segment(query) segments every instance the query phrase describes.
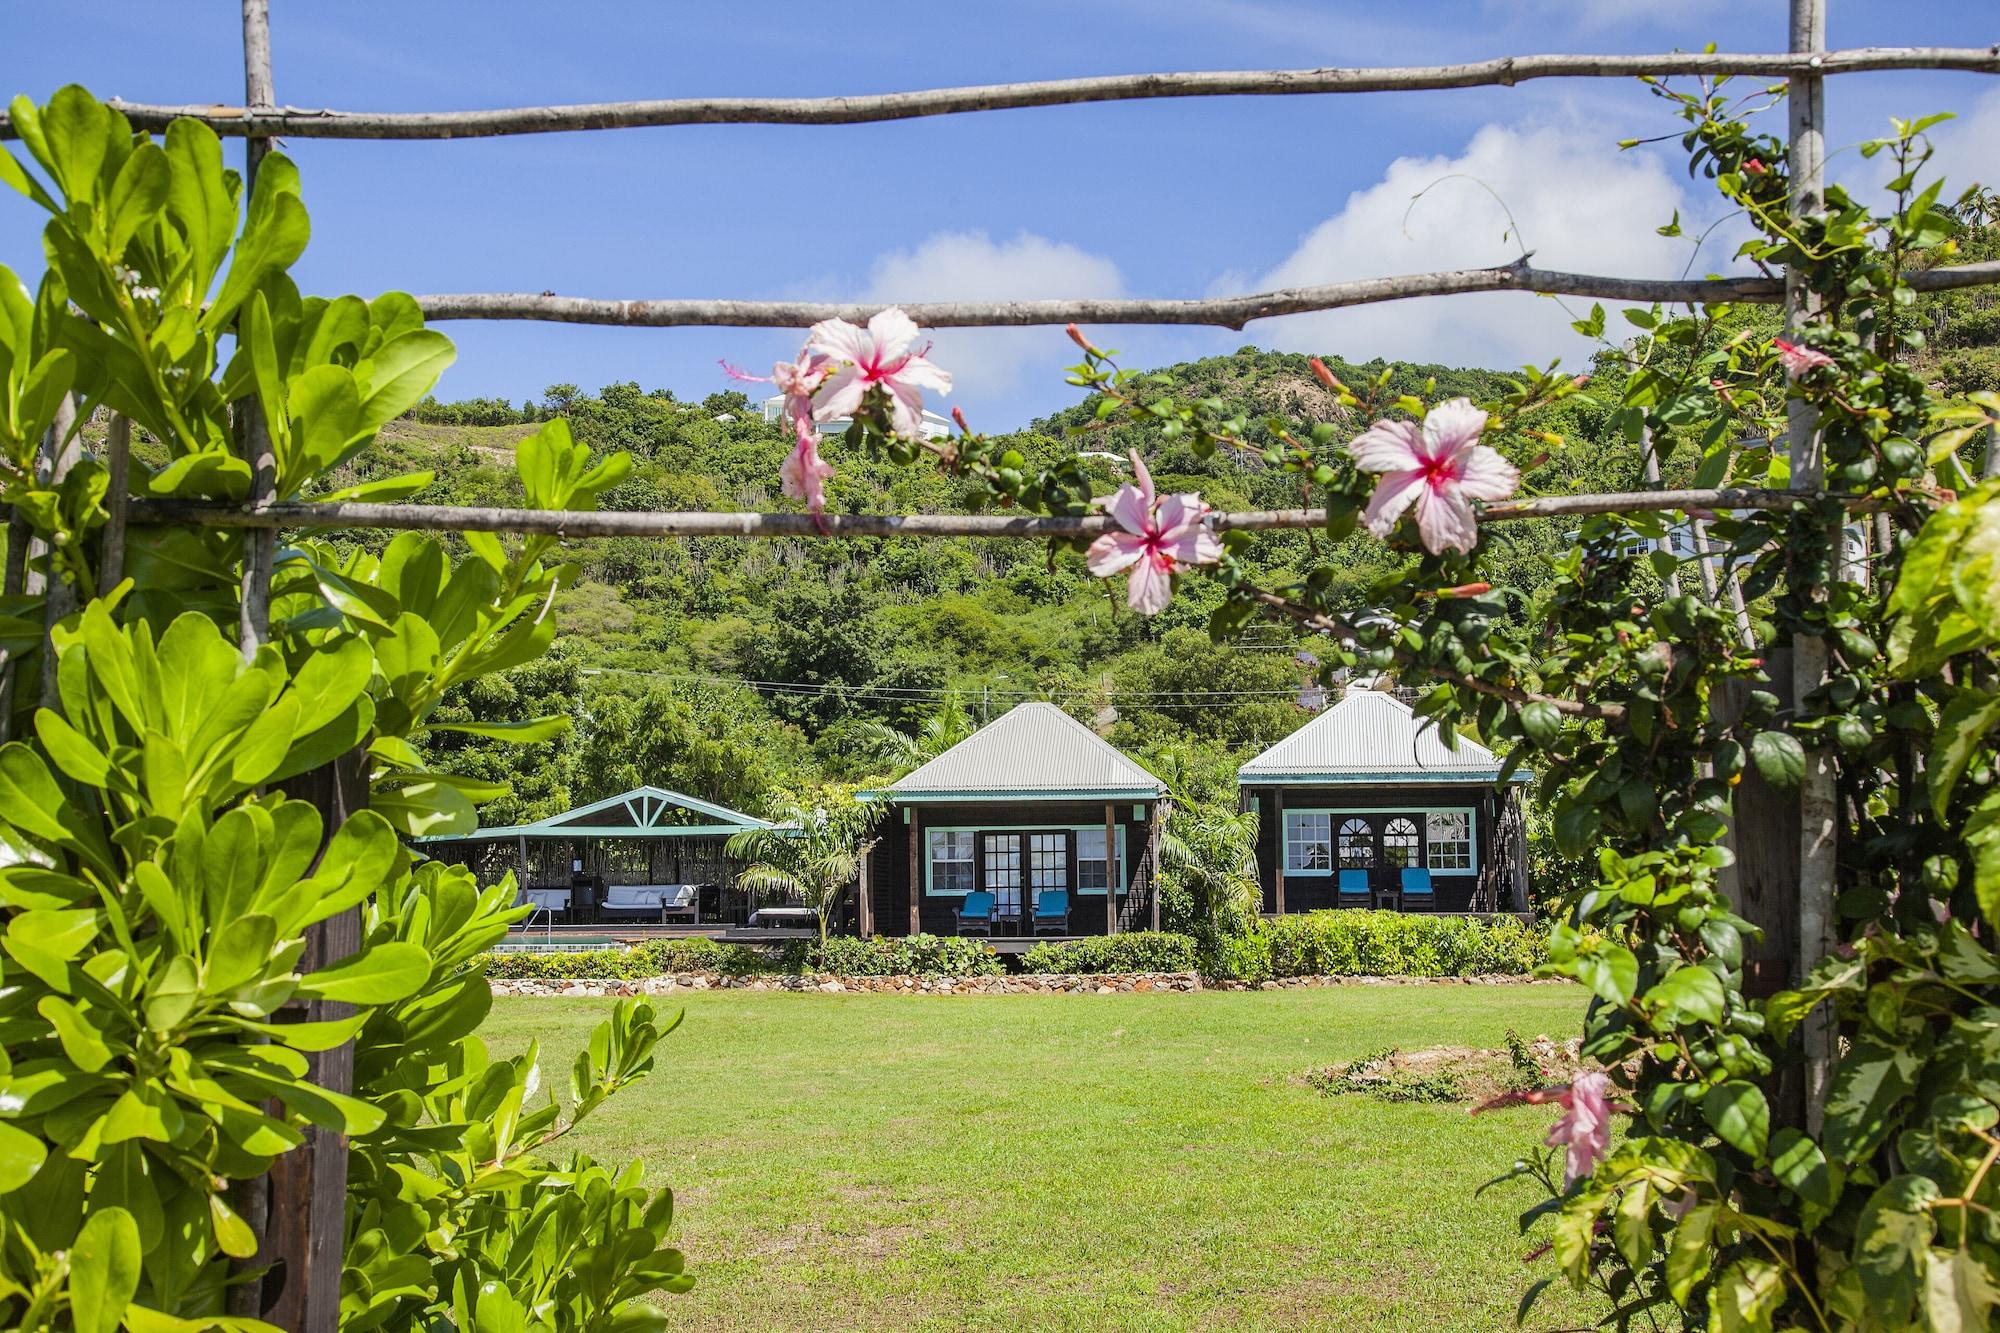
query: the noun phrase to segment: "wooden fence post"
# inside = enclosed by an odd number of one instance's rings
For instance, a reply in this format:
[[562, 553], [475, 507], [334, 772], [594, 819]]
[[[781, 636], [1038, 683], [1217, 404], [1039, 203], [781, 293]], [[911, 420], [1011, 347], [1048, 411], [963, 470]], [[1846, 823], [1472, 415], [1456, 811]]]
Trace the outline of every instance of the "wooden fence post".
[[[1838, 792], [1832, 752], [1822, 745], [1808, 744], [1798, 800], [1798, 976], [1804, 976], [1832, 949], [1837, 845]], [[1794, 73], [1789, 80], [1790, 214], [1797, 219], [1824, 208], [1824, 84], [1820, 73]], [[1816, 1008], [1802, 1026], [1805, 1111], [1808, 1131], [1817, 1134], [1834, 1056], [1834, 1028], [1825, 1006]], [[1789, 408], [1788, 439], [1792, 489], [1816, 491], [1825, 479], [1823, 447], [1811, 406], [1795, 399]], [[1822, 636], [1800, 635], [1793, 645], [1793, 705], [1798, 709], [1825, 680], [1829, 652]], [[1790, 48], [1799, 54], [1825, 50], [1826, 0], [1790, 0]], [[1794, 269], [1786, 277], [1786, 325], [1791, 332], [1818, 316], [1821, 306]], [[1793, 589], [1808, 602], [1824, 599], [1823, 585]], [[1829, 556], [1836, 556], [1841, 531], [1829, 524]]]
[[1106, 851], [1107, 935], [1117, 935], [1120, 928], [1117, 899], [1118, 877], [1115, 806], [1107, 803], [1104, 808]]

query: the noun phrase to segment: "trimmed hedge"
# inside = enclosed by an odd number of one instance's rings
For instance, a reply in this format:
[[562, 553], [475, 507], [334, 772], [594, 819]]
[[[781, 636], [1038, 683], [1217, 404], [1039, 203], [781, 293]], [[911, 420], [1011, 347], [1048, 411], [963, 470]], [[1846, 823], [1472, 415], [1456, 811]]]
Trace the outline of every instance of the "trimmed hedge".
[[775, 952], [717, 942], [703, 937], [646, 941], [630, 948], [559, 952], [504, 952], [487, 956], [487, 976], [501, 980], [636, 979], [672, 973], [709, 972], [732, 976], [826, 973], [851, 976], [915, 975], [964, 977], [1001, 974], [1005, 967], [985, 941], [922, 935], [908, 939], [860, 939], [833, 937], [822, 954], [818, 941], [791, 941]]
[[1023, 970], [1030, 973], [1087, 974], [1196, 971], [1199, 966], [1198, 944], [1191, 936], [1165, 932], [1135, 932], [1034, 945], [1022, 957]]
[[1233, 950], [1235, 957], [1228, 960], [1244, 980], [1333, 975], [1437, 977], [1527, 973], [1547, 958], [1544, 932], [1511, 916], [1481, 918], [1345, 909], [1288, 916], [1264, 923]]

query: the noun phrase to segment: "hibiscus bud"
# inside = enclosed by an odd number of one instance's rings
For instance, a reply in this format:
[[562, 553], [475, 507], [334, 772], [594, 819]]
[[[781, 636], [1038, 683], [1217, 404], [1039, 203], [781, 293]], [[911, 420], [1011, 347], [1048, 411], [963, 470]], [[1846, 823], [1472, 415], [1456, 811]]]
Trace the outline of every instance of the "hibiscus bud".
[[1760, 177], [1767, 174], [1768, 168], [1756, 157], [1751, 157], [1742, 164], [1742, 170], [1744, 174]]
[[1521, 472], [1533, 472], [1549, 461], [1551, 456], [1550, 451], [1544, 450], [1521, 467]]
[[1310, 367], [1315, 377], [1328, 389], [1335, 392], [1346, 392], [1346, 387], [1327, 367], [1319, 358], [1315, 357], [1309, 360]]
[[964, 434], [970, 435], [972, 432], [961, 407], [954, 406], [951, 411], [952, 418]]
[[1488, 582], [1474, 582], [1439, 590], [1436, 595], [1440, 600], [1479, 596], [1491, 591], [1492, 585]]
[[1572, 381], [1574, 387], [1580, 389], [1586, 386], [1592, 378], [1591, 374], [1586, 373], [1575, 376]]
[[1065, 331], [1072, 341], [1088, 354], [1095, 356], [1099, 354], [1098, 350], [1087, 338], [1076, 323], [1072, 322], [1066, 325]]

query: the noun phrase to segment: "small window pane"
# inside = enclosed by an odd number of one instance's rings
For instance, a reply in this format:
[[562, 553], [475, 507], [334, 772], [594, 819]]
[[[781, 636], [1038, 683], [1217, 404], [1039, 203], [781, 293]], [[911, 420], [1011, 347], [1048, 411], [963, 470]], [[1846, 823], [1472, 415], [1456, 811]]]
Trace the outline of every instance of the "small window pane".
[[1332, 868], [1331, 815], [1322, 812], [1286, 811], [1286, 864], [1287, 871], [1326, 871]]
[[1342, 868], [1371, 868], [1375, 863], [1374, 839], [1372, 827], [1365, 818], [1351, 818], [1344, 821], [1340, 828], [1339, 842], [1340, 864]]
[[1415, 820], [1405, 817], [1398, 817], [1390, 820], [1385, 827], [1382, 839], [1382, 851], [1384, 862], [1388, 867], [1417, 867], [1420, 857], [1420, 836]]
[[[1105, 891], [1106, 885], [1105, 855], [1106, 831], [1103, 827], [1094, 826], [1074, 831], [1077, 862], [1077, 886], [1079, 890]], [[1123, 860], [1121, 856], [1119, 870], [1123, 871]]]
[[970, 832], [933, 830], [929, 835], [931, 866], [931, 887], [937, 893], [969, 893], [974, 888], [974, 838]]
[[1444, 811], [1430, 814], [1427, 818], [1426, 835], [1429, 867], [1439, 870], [1470, 871], [1473, 867], [1472, 825], [1470, 811]]

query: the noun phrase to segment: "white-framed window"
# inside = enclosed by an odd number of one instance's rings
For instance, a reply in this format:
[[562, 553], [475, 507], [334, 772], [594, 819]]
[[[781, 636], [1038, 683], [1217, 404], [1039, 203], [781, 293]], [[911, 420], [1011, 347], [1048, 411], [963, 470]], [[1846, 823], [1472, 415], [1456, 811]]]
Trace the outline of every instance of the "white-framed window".
[[974, 867], [975, 839], [971, 831], [949, 830], [931, 830], [928, 835], [931, 892], [942, 894], [970, 893], [975, 883]]
[[1421, 847], [1419, 829], [1414, 819], [1399, 816], [1389, 820], [1384, 829], [1382, 837], [1382, 851], [1384, 864], [1391, 867], [1417, 867], [1420, 863]]
[[1373, 826], [1364, 818], [1349, 817], [1340, 824], [1338, 841], [1339, 865], [1343, 868], [1371, 868], [1375, 862]]
[[[1104, 893], [1106, 888], [1106, 830], [1102, 827], [1078, 828], [1074, 833], [1077, 868], [1077, 888], [1080, 893]], [[1118, 829], [1118, 868], [1121, 893], [1125, 884], [1124, 828]]]
[[1333, 865], [1332, 836], [1332, 816], [1326, 812], [1287, 811], [1285, 815], [1285, 864], [1287, 872], [1329, 872]]
[[1432, 870], [1453, 871], [1472, 871], [1474, 854], [1471, 811], [1432, 811], [1426, 817], [1427, 864]]

